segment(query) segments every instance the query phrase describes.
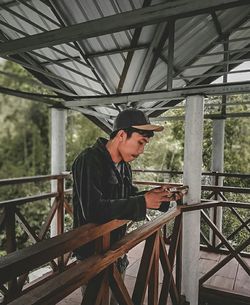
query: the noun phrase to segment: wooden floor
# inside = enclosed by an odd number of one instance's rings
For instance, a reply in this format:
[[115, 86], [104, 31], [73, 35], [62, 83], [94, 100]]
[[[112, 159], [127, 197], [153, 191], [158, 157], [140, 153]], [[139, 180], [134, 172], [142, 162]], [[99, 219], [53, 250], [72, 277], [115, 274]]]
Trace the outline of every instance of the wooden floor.
[[[245, 295], [250, 297], [250, 278], [246, 271], [243, 269], [235, 259], [234, 259], [229, 262], [211, 278], [205, 282], [206, 287], [225, 289], [237, 293], [241, 295]], [[134, 286], [138, 269], [139, 268], [140, 260], [142, 254], [144, 243], [141, 243], [129, 252], [128, 256], [130, 264], [127, 270], [125, 280], [125, 284], [130, 294], [132, 293]], [[201, 251], [200, 259], [199, 263], [200, 271], [200, 277], [209, 270], [221, 260], [225, 257], [223, 255], [217, 254]], [[58, 305], [77, 305], [81, 304], [81, 293], [80, 289], [78, 289], [63, 300], [58, 303]], [[160, 286], [163, 278], [162, 270], [160, 270]], [[244, 259], [246, 263], [250, 266], [250, 259]], [[147, 305], [147, 298], [146, 296], [144, 304]], [[169, 300], [168, 304], [171, 305], [171, 301]]]

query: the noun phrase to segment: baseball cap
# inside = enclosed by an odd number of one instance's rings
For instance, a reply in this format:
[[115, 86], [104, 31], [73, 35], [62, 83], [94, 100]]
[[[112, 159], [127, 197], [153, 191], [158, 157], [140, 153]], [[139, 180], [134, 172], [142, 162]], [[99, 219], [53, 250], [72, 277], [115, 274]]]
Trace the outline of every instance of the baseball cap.
[[114, 122], [113, 129], [113, 131], [115, 131], [132, 127], [141, 130], [152, 131], [156, 132], [161, 131], [165, 128], [164, 127], [159, 125], [154, 125], [150, 123], [149, 119], [146, 114], [142, 111], [137, 109], [131, 108], [129, 108], [119, 113]]

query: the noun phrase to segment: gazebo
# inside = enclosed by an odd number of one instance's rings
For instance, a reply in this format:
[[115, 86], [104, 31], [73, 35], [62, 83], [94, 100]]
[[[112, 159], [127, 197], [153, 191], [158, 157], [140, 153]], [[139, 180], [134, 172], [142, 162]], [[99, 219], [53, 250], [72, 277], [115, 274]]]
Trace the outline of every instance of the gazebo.
[[[208, 96], [221, 96], [220, 113], [205, 115], [213, 121], [213, 164], [211, 170], [217, 178], [217, 186], [209, 188], [215, 194], [223, 196], [223, 163], [225, 119], [233, 117], [249, 117], [249, 112], [231, 113], [227, 107], [227, 95], [250, 93], [249, 59], [250, 55], [250, 0], [178, 0], [174, 1], [140, 0], [53, 0], [2, 0], [0, 6], [0, 56], [21, 65], [37, 78], [41, 84], [55, 94], [49, 95], [19, 91], [0, 87], [0, 93], [12, 95], [46, 104], [51, 107], [52, 138], [51, 149], [51, 175], [47, 177], [37, 177], [11, 181], [1, 180], [0, 185], [49, 179], [53, 180], [51, 193], [43, 196], [47, 198], [56, 198], [52, 207], [50, 220], [38, 236], [33, 238], [38, 244], [16, 252], [14, 240], [15, 205], [27, 202], [24, 198], [0, 203], [6, 212], [0, 217], [0, 227], [5, 226], [9, 239], [7, 256], [0, 259], [0, 289], [6, 297], [4, 302], [12, 304], [55, 304], [86, 282], [90, 283], [87, 295], [82, 304], [108, 304], [105, 296], [110, 285], [121, 304], [143, 304], [148, 285], [148, 304], [167, 304], [169, 293], [173, 304], [186, 304], [197, 305], [199, 301], [199, 289], [209, 276], [205, 276], [200, 282], [198, 261], [200, 256], [200, 210], [215, 208], [214, 223], [203, 213], [209, 227], [228, 250], [224, 263], [234, 257], [249, 277], [250, 273], [249, 263], [242, 258], [241, 253], [250, 243], [249, 239], [235, 250], [221, 233], [222, 207], [228, 206], [249, 209], [249, 204], [214, 200], [201, 201], [202, 147], [204, 111]], [[99, 226], [92, 224], [63, 234], [64, 185], [65, 171], [65, 126], [68, 109], [81, 113], [106, 132], [110, 133], [114, 119], [120, 111], [128, 107], [138, 108], [148, 114], [152, 121], [167, 120], [161, 115], [179, 105], [185, 106], [185, 145], [183, 183], [189, 185], [189, 191], [183, 207], [178, 207], [127, 236], [111, 249], [108, 238], [110, 231], [122, 225], [126, 221], [117, 221]], [[117, 273], [114, 263], [117, 258], [144, 240], [146, 241], [142, 260], [132, 297]], [[79, 245], [78, 235], [87, 243], [91, 238], [99, 240], [100, 253], [83, 264], [67, 265], [66, 255]], [[50, 261], [55, 275], [40, 280], [23, 291], [26, 272]], [[219, 290], [218, 297], [224, 297], [230, 305], [230, 297], [235, 304], [249, 304], [250, 295]], [[168, 253], [165, 246], [165, 241], [161, 234], [163, 226], [175, 218], [173, 231]], [[164, 274], [161, 293], [158, 294], [159, 260]], [[42, 241], [53, 217], [53, 235], [51, 239]], [[214, 291], [207, 289], [204, 294], [213, 295]], [[237, 81], [230, 81], [233, 74], [238, 76]], [[249, 229], [247, 219], [242, 226]], [[173, 276], [174, 264], [177, 276]]]

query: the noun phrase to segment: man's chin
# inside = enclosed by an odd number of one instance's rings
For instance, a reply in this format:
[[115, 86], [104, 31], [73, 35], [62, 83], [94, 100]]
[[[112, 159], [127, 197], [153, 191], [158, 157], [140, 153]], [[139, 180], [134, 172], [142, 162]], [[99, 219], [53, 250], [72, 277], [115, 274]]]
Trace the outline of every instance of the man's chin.
[[[138, 155], [133, 155], [130, 157], [130, 161], [132, 161], [138, 158]], [[128, 160], [128, 162], [129, 162], [129, 161]]]
[[126, 158], [124, 158], [125, 163], [126, 162], [130, 162], [136, 159], [138, 156], [131, 155]]

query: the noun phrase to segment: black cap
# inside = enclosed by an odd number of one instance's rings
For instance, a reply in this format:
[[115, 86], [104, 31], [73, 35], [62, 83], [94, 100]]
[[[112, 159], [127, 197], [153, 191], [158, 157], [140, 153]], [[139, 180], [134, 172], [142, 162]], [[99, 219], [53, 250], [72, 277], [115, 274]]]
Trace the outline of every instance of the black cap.
[[119, 113], [114, 122], [113, 131], [115, 131], [132, 127], [140, 130], [153, 131], [158, 132], [156, 131], [161, 131], [165, 128], [164, 127], [159, 125], [152, 125], [149, 120], [145, 113], [137, 109], [130, 108], [123, 111]]

